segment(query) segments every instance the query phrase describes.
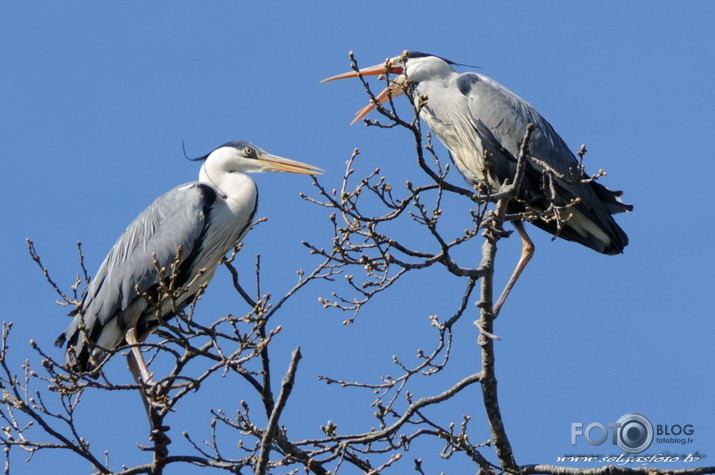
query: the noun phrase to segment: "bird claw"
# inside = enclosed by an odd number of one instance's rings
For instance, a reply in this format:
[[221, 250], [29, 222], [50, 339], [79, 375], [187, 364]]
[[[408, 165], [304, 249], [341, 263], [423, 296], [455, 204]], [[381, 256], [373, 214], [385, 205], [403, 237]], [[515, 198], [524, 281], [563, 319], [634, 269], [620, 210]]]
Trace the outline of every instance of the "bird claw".
[[510, 183], [504, 183], [500, 188], [498, 193], [501, 194], [508, 194], [513, 195], [514, 192], [516, 188], [514, 184]]
[[169, 426], [160, 426], [152, 430], [148, 438], [150, 441], [154, 443], [153, 446], [150, 446], [142, 444], [137, 444], [138, 448], [143, 451], [157, 452], [165, 456], [168, 454], [167, 447], [173, 442], [166, 434], [170, 428]]
[[[152, 398], [163, 396], [166, 397], [168, 391], [187, 388], [192, 389], [198, 389], [200, 385], [195, 381], [186, 381], [178, 383], [169, 383], [168, 381], [164, 380], [157, 382], [153, 381], [151, 378], [144, 382], [144, 389], [147, 395]], [[153, 376], [153, 372], [152, 374], [149, 376]]]
[[489, 235], [494, 236], [501, 238], [505, 238], [510, 236], [513, 232], [513, 230], [505, 230], [502, 226], [495, 222], [490, 220], [482, 223], [482, 227], [484, 231], [481, 236], [489, 237]]

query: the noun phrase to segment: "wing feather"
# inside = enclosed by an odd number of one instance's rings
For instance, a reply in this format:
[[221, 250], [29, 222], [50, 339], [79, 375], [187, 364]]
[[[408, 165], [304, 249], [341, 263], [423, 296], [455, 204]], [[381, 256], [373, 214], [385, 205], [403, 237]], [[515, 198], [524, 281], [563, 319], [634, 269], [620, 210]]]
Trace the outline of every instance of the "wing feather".
[[[530, 155], [543, 161], [560, 174], [570, 177], [573, 170], [577, 170], [578, 160], [552, 126], [527, 102], [490, 78], [474, 73], [463, 73], [457, 79], [457, 87], [467, 97], [470, 119], [485, 148], [494, 154], [491, 166], [492, 173], [501, 181], [514, 176], [517, 155], [528, 124], [532, 123], [536, 126], [529, 144]], [[573, 208], [607, 235], [611, 242], [607, 247], [595, 236], [583, 236], [575, 230], [567, 230], [561, 237], [580, 242], [601, 252], [612, 253], [622, 252], [628, 240], [624, 232], [614, 221], [611, 214], [632, 209], [619, 201], [620, 192], [614, 192], [595, 182], [587, 183], [576, 183], [556, 177], [553, 182], [562, 205], [580, 197], [580, 202]], [[529, 161], [526, 170], [525, 181], [522, 185], [522, 197], [532, 205], [543, 206], [545, 198], [541, 183], [544, 167], [536, 161]], [[538, 222], [536, 225], [552, 233], [557, 231], [555, 227]]]
[[[88, 355], [86, 346], [80, 337], [79, 325], [84, 322], [86, 335], [95, 342], [109, 342], [115, 346], [123, 341], [125, 330], [134, 325], [147, 306], [136, 290], [137, 285], [142, 291], [154, 286], [160, 277], [157, 267], [169, 269], [181, 247], [180, 265], [195, 257], [210, 219], [210, 208], [217, 196], [212, 187], [195, 181], [178, 187], [159, 197], [130, 224], [111, 249], [85, 293], [81, 308], [70, 326], [57, 340], [58, 347], [68, 340], [67, 362], [71, 364], [77, 363], [86, 370]], [[105, 328], [113, 334], [103, 335]]]

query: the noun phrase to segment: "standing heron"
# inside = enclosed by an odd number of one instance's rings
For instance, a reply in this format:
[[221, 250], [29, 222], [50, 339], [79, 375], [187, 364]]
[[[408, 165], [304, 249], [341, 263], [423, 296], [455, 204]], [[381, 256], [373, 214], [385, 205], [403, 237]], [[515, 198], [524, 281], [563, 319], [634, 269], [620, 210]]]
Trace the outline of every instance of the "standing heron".
[[[255, 182], [244, 173], [274, 171], [314, 175], [323, 171], [311, 165], [273, 155], [248, 142], [234, 141], [220, 146], [206, 155], [192, 160], [203, 161], [198, 180], [177, 187], [158, 198], [131, 223], [111, 249], [85, 292], [72, 323], [57, 339], [56, 346], [67, 344], [65, 363], [67, 367], [79, 372], [91, 371], [101, 362], [106, 352], [125, 344], [131, 345], [133, 357], [144, 383], [152, 381], [138, 345], [162, 322], [190, 303], [212, 278], [222, 258], [240, 242], [248, 230], [257, 210], [258, 192]], [[159, 296], [161, 280], [182, 291], [175, 300]], [[170, 277], [160, 269], [173, 269]], [[154, 304], [148, 301], [147, 296], [152, 297]]]
[[[606, 255], [620, 254], [628, 243], [628, 237], [613, 219], [612, 214], [633, 210], [632, 206], [623, 204], [620, 199], [622, 192], [610, 190], [583, 174], [573, 177], [579, 166], [579, 162], [550, 124], [527, 102], [491, 78], [473, 72], [457, 73], [453, 67], [456, 63], [433, 55], [416, 52], [405, 52], [399, 56], [389, 59], [385, 63], [327, 78], [322, 82], [359, 76], [393, 74], [398, 76], [375, 99], [383, 103], [406, 92], [415, 99], [426, 95], [427, 101], [420, 110], [420, 116], [449, 151], [452, 160], [467, 182], [473, 185], [486, 184], [493, 192], [499, 189], [505, 181], [514, 179], [520, 146], [529, 123], [535, 126], [529, 142], [529, 156], [518, 196], [509, 203], [507, 211], [514, 214], [532, 209], [540, 212], [538, 218], [532, 221], [534, 225], [558, 237], [579, 243]], [[494, 310], [498, 312], [511, 289], [533, 254], [534, 246], [520, 221], [515, 221], [514, 225], [522, 240], [522, 255]], [[354, 123], [376, 107], [373, 103], [357, 112]], [[492, 157], [485, 162], [485, 151]]]

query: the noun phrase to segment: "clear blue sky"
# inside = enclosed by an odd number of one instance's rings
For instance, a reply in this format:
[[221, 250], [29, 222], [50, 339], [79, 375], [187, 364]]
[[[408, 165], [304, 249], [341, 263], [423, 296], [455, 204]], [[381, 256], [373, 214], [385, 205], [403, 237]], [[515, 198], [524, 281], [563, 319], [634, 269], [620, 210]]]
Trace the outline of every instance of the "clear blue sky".
[[[347, 51], [354, 50], [362, 65], [375, 64], [406, 49], [426, 51], [479, 68], [535, 105], [574, 149], [586, 142], [590, 168], [608, 170], [604, 185], [624, 191], [635, 212], [617, 217], [632, 241], [622, 256], [608, 257], [533, 230], [538, 253], [497, 321], [497, 367], [506, 426], [519, 463], [554, 463], [560, 454], [619, 454], [614, 446], [570, 445], [571, 422], [613, 422], [630, 411], [643, 413], [656, 424], [694, 424], [694, 443], [682, 447], [655, 443], [646, 453], [705, 454], [707, 465], [715, 464], [714, 362], [713, 203], [715, 74], [712, 2], [368, 2], [342, 3], [274, 2], [37, 2], [0, 5], [0, 155], [3, 161], [1, 319], [15, 321], [12, 352], [17, 365], [30, 354], [29, 338], [59, 357], [51, 343], [69, 321], [25, 251], [24, 238], [31, 237], [57, 281], [68, 288], [78, 270], [74, 242], [83, 241], [89, 270], [93, 273], [121, 231], [156, 196], [197, 176], [199, 165], [183, 160], [181, 142], [196, 156], [230, 139], [250, 140], [269, 151], [327, 169], [323, 184], [337, 187], [347, 157], [358, 146], [365, 171], [378, 166], [398, 184], [416, 173], [408, 134], [347, 125], [366, 98], [357, 82], [318, 84], [320, 79], [348, 69]], [[331, 418], [346, 430], [369, 430], [369, 394], [355, 394], [316, 382], [317, 374], [372, 381], [392, 368], [392, 354], [408, 361], [432, 340], [427, 315], [448, 316], [457, 293], [450, 280], [415, 276], [369, 306], [353, 326], [341, 326], [344, 315], [320, 309], [316, 299], [328, 290], [309, 287], [278, 319], [284, 327], [273, 355], [278, 373], [287, 367], [289, 351], [301, 344], [304, 356], [295, 393], [286, 410], [285, 423], [307, 436]], [[247, 237], [240, 265], [248, 269], [257, 253], [264, 255], [264, 288], [276, 295], [292, 285], [295, 270], [315, 263], [298, 241], [330, 242], [326, 211], [299, 200], [298, 192], [312, 192], [308, 177], [274, 174], [256, 177], [262, 193], [259, 214], [270, 219]], [[109, 447], [116, 468], [146, 460], [133, 443], [145, 440], [147, 430], [138, 396], [125, 395], [106, 400], [87, 397], [81, 424], [96, 447]], [[460, 325], [459, 349], [452, 372], [425, 385], [423, 395], [431, 395], [478, 368], [473, 311]], [[246, 309], [228, 287], [228, 273], [221, 269], [199, 309], [205, 319]], [[443, 416], [442, 422], [472, 413], [475, 444], [489, 438], [478, 387], [463, 393]], [[62, 466], [67, 474], [88, 471], [71, 456], [41, 453], [29, 466], [15, 458], [15, 473], [39, 473]], [[425, 472], [469, 473], [462, 455], [446, 462], [415, 447], [406, 457], [426, 459]], [[205, 438], [209, 413], [193, 410], [187, 401], [184, 415], [168, 421], [177, 435], [186, 428]], [[233, 380], [217, 386], [224, 394], [214, 405], [228, 410], [249, 394], [249, 388]], [[500, 247], [501, 280], [519, 256], [514, 238]], [[412, 470], [408, 460], [393, 474]], [[127, 371], [118, 359], [111, 371]], [[480, 242], [473, 242], [476, 261]]]

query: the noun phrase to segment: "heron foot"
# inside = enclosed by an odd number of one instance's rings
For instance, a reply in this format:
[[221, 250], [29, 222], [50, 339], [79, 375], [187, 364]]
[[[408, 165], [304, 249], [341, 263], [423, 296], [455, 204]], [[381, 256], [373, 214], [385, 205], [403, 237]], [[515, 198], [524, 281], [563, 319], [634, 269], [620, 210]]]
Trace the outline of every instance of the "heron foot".
[[171, 438], [165, 433], [170, 430], [170, 426], [161, 426], [156, 428], [152, 429], [149, 436], [149, 440], [154, 443], [153, 446], [138, 444], [138, 448], [143, 451], [147, 451], [156, 452], [165, 457], [169, 454], [167, 448], [172, 442]]
[[201, 385], [196, 381], [192, 381], [192, 380], [180, 382], [171, 382], [164, 380], [157, 382], [150, 380], [144, 383], [146, 393], [150, 396], [158, 396], [163, 395], [165, 396], [168, 391], [187, 388], [190, 389], [197, 389]]

